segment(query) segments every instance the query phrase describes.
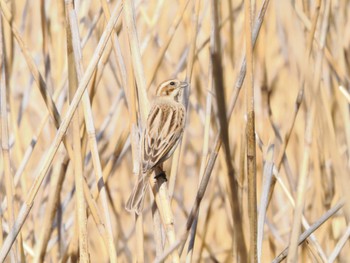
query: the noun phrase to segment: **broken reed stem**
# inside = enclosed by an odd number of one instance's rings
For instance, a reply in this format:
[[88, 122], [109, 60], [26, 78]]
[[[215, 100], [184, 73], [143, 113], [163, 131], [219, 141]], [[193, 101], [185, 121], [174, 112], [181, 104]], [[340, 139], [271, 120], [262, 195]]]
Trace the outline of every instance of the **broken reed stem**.
[[[80, 130], [79, 115], [79, 109], [74, 113], [72, 121], [73, 123], [72, 127], [73, 139], [74, 163], [74, 169], [76, 204], [75, 202], [77, 215], [76, 217], [78, 229], [79, 249], [79, 259], [83, 262], [90, 262], [89, 255], [88, 243], [87, 238], [87, 224], [86, 205], [84, 197], [83, 182], [83, 170], [81, 146]], [[69, 94], [70, 102], [76, 91], [78, 84], [77, 72], [74, 66], [75, 62], [72, 44], [72, 32], [70, 26], [70, 18], [69, 20], [70, 11], [73, 7], [73, 3], [72, 0], [65, 0], [66, 8], [66, 26], [67, 36], [68, 78]], [[85, 90], [85, 94], [87, 94]]]
[[[313, 224], [306, 230], [302, 233], [298, 239], [298, 245], [300, 245], [313, 233], [323, 224], [343, 207], [345, 203], [345, 199], [340, 199], [334, 207], [330, 209], [324, 214]], [[290, 246], [286, 248], [271, 262], [274, 263], [278, 263], [285, 259], [289, 254], [290, 250]]]
[[4, 260], [8, 253], [20, 230], [23, 225], [32, 206], [36, 195], [44, 179], [61, 142], [69, 125], [74, 113], [91, 78], [102, 55], [107, 42], [121, 12], [122, 7], [121, 5], [117, 5], [114, 10], [112, 15], [102, 35], [97, 47], [81, 82], [78, 87], [77, 91], [74, 96], [71, 104], [67, 111], [66, 115], [60, 126], [58, 131], [44, 159], [36, 172], [35, 180], [29, 192], [25, 202], [22, 206], [14, 226], [11, 230], [5, 241], [3, 246], [0, 251], [0, 262]]
[[[151, 174], [149, 180], [154, 197], [161, 217], [164, 225], [166, 235], [170, 246], [174, 245], [176, 241], [174, 225], [174, 217], [171, 208], [169, 196], [168, 191], [166, 184], [167, 181], [165, 172], [160, 170], [160, 171], [156, 170], [153, 174], [156, 174], [154, 179]], [[179, 254], [176, 249], [172, 254], [172, 258], [173, 262], [180, 262]]]
[[248, 209], [249, 221], [250, 237], [249, 260], [250, 263], [257, 262], [257, 212], [256, 167], [256, 153], [255, 130], [254, 94], [254, 87], [253, 64], [253, 49], [252, 40], [251, 17], [252, 17], [251, 10], [251, 0], [244, 0], [245, 12], [245, 32], [246, 54], [247, 67], [246, 90], [246, 105], [247, 109], [246, 112], [247, 116], [246, 137], [247, 149], [246, 153], [247, 157], [247, 167], [248, 189]]
[[[110, 216], [108, 205], [108, 201], [107, 197], [105, 184], [102, 173], [102, 168], [98, 151], [95, 128], [91, 106], [90, 98], [86, 90], [83, 95], [83, 104], [85, 125], [88, 137], [88, 141], [90, 148], [96, 181], [96, 185], [98, 185], [101, 197], [101, 202], [103, 210], [104, 223], [106, 226], [106, 233], [108, 241], [108, 249], [111, 262], [117, 262], [117, 257], [113, 239], [113, 233]], [[78, 27], [77, 17], [72, 5], [67, 8], [72, 39], [72, 46], [74, 54], [75, 70], [76, 70], [78, 82], [80, 83], [83, 77], [84, 73], [82, 62], [81, 46]]]

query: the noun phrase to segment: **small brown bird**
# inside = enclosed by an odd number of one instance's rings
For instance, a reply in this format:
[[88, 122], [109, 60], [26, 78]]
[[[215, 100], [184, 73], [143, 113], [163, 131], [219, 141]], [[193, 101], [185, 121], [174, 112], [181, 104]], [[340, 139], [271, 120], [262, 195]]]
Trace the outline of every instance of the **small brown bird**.
[[171, 156], [176, 148], [182, 136], [185, 123], [186, 110], [183, 104], [183, 89], [188, 86], [188, 82], [183, 82], [173, 79], [164, 82], [159, 86], [156, 92], [156, 97], [153, 103], [147, 119], [147, 123], [141, 139], [141, 170], [137, 183], [134, 188], [133, 191], [126, 204], [126, 209], [129, 211], [133, 211], [138, 214], [142, 213], [145, 194], [148, 188], [148, 178], [149, 176], [157, 166], [161, 164]]

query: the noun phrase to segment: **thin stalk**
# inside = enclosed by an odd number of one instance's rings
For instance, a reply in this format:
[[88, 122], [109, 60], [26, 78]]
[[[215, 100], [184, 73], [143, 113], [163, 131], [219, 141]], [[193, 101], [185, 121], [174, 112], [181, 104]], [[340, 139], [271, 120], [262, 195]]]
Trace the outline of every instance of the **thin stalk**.
[[[345, 203], [345, 199], [340, 199], [334, 207], [330, 209], [324, 214], [313, 224], [306, 230], [302, 233], [298, 239], [298, 245], [300, 245], [313, 233], [323, 224], [343, 207]], [[273, 263], [278, 263], [285, 259], [288, 256], [290, 251], [290, 247], [286, 247], [272, 262]]]
[[[5, 48], [4, 43], [2, 18], [0, 16], [0, 91], [1, 119], [1, 145], [3, 157], [4, 172], [5, 182], [6, 196], [8, 201], [8, 223], [10, 228], [14, 227], [15, 221], [15, 195], [15, 191], [12, 173], [11, 172], [11, 168], [9, 140], [8, 113], [7, 92], [6, 76], [5, 59]], [[11, 262], [16, 262], [18, 259], [17, 250], [16, 246], [12, 249], [11, 258]]]
[[[208, 76], [209, 74], [208, 89], [206, 103], [206, 108], [204, 134], [202, 153], [201, 163], [200, 167], [199, 176], [198, 187], [204, 175], [205, 167], [206, 167], [209, 153], [209, 143], [210, 135], [209, 137], [211, 114], [212, 104], [213, 80], [212, 68], [213, 66], [211, 61], [209, 61], [209, 68]], [[194, 249], [194, 245], [196, 236], [199, 210], [192, 226], [191, 232], [191, 236], [189, 244], [187, 253], [186, 262], [192, 262], [193, 253]], [[215, 43], [214, 32], [214, 23], [212, 23], [211, 28], [211, 38], [210, 45], [212, 49]], [[213, 15], [212, 18], [213, 20]]]
[[328, 259], [328, 263], [333, 263], [339, 255], [342, 249], [348, 241], [348, 240], [350, 236], [350, 226], [347, 226], [342, 236], [339, 240], [334, 249], [330, 255]]
[[131, 58], [134, 74], [137, 85], [138, 102], [140, 109], [140, 115], [142, 122], [142, 128], [146, 121], [150, 106], [146, 92], [146, 82], [143, 69], [141, 56], [138, 39], [134, 10], [134, 1], [127, 1], [123, 0], [124, 6], [124, 11], [123, 11], [125, 23], [126, 28], [128, 36], [129, 46], [131, 54]]
[[242, 261], [243, 262], [247, 262], [247, 252], [245, 244], [245, 239], [242, 224], [242, 215], [239, 208], [238, 197], [238, 187], [235, 175], [230, 149], [228, 126], [228, 121], [226, 111], [225, 93], [224, 89], [221, 46], [219, 30], [219, 3], [213, 0], [212, 3], [212, 10], [213, 14], [215, 43], [214, 47], [211, 51], [211, 58], [213, 65], [213, 77], [216, 94], [216, 100], [218, 111], [218, 115], [220, 126], [220, 136], [224, 150], [228, 178], [230, 190], [230, 203], [235, 232], [234, 237], [238, 252]]
[[[176, 241], [174, 226], [174, 217], [171, 208], [170, 204], [170, 200], [166, 183], [167, 182], [165, 173], [162, 171], [156, 171], [157, 177], [156, 181], [151, 175], [149, 180], [158, 209], [164, 225], [166, 235], [170, 246], [172, 246]], [[178, 251], [174, 250], [172, 254], [172, 258], [173, 262], [180, 262]]]
[[254, 99], [254, 88], [253, 65], [253, 48], [252, 41], [251, 16], [252, 18], [251, 9], [251, 0], [245, 0], [245, 32], [246, 54], [247, 67], [246, 90], [246, 112], [247, 116], [246, 137], [247, 149], [246, 153], [247, 157], [247, 166], [248, 188], [248, 209], [250, 234], [249, 263], [257, 262], [257, 212], [256, 167], [256, 153], [255, 130], [255, 122]]
[[57, 208], [59, 204], [60, 196], [69, 160], [66, 156], [58, 170], [57, 175], [55, 175], [51, 182], [50, 186], [50, 190], [52, 189], [51, 193], [48, 200], [46, 212], [43, 220], [43, 224], [41, 230], [37, 243], [35, 247], [35, 256], [32, 262], [38, 263], [44, 261], [46, 249], [53, 229], [53, 223], [56, 213]]
[[[83, 181], [83, 170], [81, 146], [80, 130], [79, 115], [79, 109], [74, 113], [72, 121], [73, 123], [72, 129], [73, 137], [74, 165], [74, 172], [76, 195], [76, 214], [77, 212], [76, 220], [78, 220], [78, 224], [79, 252], [79, 257], [82, 262], [90, 262], [89, 255], [87, 230], [87, 226], [86, 203], [84, 198]], [[72, 44], [72, 33], [70, 26], [69, 11], [73, 8], [73, 4], [72, 0], [65, 0], [66, 8], [66, 22], [67, 38], [68, 76], [69, 96], [70, 102], [76, 91], [76, 87], [78, 86], [78, 81], [77, 72], [74, 66], [75, 65], [75, 61]], [[85, 94], [87, 94], [85, 90]]]

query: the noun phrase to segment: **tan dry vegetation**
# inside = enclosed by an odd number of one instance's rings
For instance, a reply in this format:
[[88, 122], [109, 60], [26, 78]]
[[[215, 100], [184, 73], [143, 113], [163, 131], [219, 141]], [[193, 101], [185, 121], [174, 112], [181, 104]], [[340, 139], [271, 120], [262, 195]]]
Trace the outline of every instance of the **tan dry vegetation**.
[[[1, 42], [1, 90], [0, 227], [0, 261], [45, 262], [87, 261], [98, 262], [159, 262], [163, 260], [180, 262], [279, 262], [286, 257], [287, 262], [348, 262], [350, 257], [349, 236], [350, 205], [349, 201], [350, 143], [349, 79], [350, 71], [350, 2], [346, 0], [251, 1], [221, 0], [99, 1], [1, 1]], [[167, 185], [151, 178], [159, 209], [153, 204], [153, 193], [147, 198], [143, 215], [138, 217], [125, 211], [124, 206], [136, 180], [138, 168], [138, 135], [147, 115], [148, 108], [158, 84], [172, 76], [191, 83], [186, 127], [181, 146], [164, 166], [168, 179]], [[171, 196], [171, 210], [166, 201]], [[258, 32], [257, 45], [252, 50]], [[247, 64], [241, 62], [247, 54]]]

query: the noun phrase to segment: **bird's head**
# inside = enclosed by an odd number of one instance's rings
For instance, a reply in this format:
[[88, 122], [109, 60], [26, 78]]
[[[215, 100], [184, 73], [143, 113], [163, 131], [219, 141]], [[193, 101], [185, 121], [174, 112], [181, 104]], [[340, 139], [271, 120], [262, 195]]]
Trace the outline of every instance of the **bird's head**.
[[183, 81], [180, 81], [176, 79], [172, 79], [164, 82], [158, 87], [156, 92], [156, 96], [161, 97], [168, 97], [172, 98], [178, 102], [181, 102], [182, 100], [184, 87], [185, 89], [188, 85], [188, 83]]

